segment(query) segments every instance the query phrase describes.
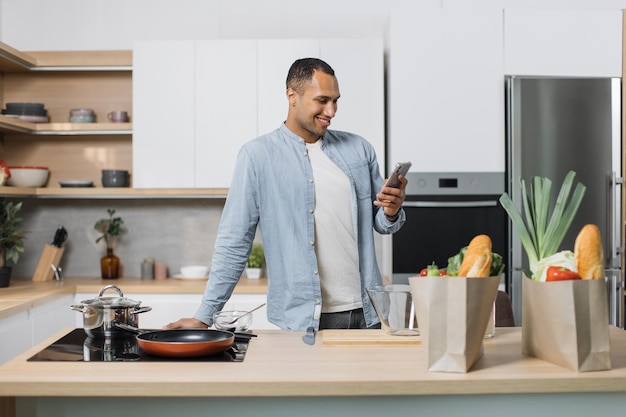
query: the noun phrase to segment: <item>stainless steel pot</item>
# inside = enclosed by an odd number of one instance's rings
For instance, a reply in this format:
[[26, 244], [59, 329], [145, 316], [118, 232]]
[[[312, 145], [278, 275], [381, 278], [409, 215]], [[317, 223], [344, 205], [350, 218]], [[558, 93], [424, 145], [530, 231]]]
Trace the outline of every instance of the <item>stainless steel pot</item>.
[[[107, 285], [101, 289], [97, 298], [81, 301], [81, 305], [71, 305], [72, 309], [83, 313], [83, 324], [84, 330], [88, 336], [95, 338], [127, 337], [128, 333], [124, 330], [116, 326], [116, 322], [136, 327], [138, 327], [138, 314], [150, 311], [153, 308], [146, 306], [140, 307], [140, 301], [136, 301], [126, 298], [120, 288], [114, 285]], [[118, 293], [118, 297], [105, 297], [104, 294], [108, 289], [113, 289]]]

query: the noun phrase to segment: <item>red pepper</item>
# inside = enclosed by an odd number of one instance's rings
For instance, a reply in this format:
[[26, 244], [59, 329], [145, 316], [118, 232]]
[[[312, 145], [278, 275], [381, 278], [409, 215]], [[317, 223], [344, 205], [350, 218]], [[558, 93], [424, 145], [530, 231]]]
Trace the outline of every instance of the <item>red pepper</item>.
[[0, 169], [4, 171], [6, 178], [7, 179], [11, 178], [11, 174], [9, 169], [5, 162], [1, 160], [0, 161]]
[[546, 281], [553, 281], [574, 280], [580, 280], [581, 276], [578, 273], [561, 266], [549, 266], [547, 272], [546, 277]]

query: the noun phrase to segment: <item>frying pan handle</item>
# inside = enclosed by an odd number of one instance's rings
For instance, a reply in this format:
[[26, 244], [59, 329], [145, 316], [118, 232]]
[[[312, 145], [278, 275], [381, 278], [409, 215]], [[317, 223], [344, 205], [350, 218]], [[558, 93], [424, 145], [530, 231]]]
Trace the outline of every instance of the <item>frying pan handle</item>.
[[132, 312], [136, 314], [141, 313], [148, 312], [152, 310], [152, 307], [148, 306], [144, 306], [137, 308], [132, 311]]
[[85, 311], [84, 306], [82, 305], [71, 305], [70, 309], [84, 313]]
[[124, 330], [132, 332], [139, 335], [146, 332], [147, 331], [142, 330], [138, 328], [124, 323], [114, 322], [115, 326]]

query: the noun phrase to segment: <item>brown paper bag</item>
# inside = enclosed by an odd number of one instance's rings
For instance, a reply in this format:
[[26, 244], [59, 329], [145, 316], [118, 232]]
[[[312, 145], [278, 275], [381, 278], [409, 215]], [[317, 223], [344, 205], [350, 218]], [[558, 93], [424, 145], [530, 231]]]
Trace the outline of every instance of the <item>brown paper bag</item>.
[[534, 281], [524, 275], [522, 289], [522, 353], [580, 372], [606, 370], [611, 369], [607, 290], [605, 281], [600, 279], [563, 281], [549, 283]]
[[415, 306], [423, 345], [427, 350], [428, 369], [432, 371], [449, 372], [467, 372], [483, 355], [483, 341], [485, 332], [497, 293], [500, 276], [484, 278], [446, 277], [410, 277], [409, 282]]

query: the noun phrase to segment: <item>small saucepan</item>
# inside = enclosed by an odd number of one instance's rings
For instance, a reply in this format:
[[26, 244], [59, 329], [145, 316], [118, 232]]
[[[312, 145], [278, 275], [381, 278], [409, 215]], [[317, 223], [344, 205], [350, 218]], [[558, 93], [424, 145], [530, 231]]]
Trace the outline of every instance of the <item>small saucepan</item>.
[[121, 323], [116, 323], [116, 326], [122, 329], [136, 333], [137, 343], [141, 349], [148, 353], [156, 356], [175, 357], [194, 357], [214, 355], [224, 352], [233, 345], [235, 338], [235, 334], [231, 332], [211, 329], [184, 329], [162, 330], [143, 330]]

